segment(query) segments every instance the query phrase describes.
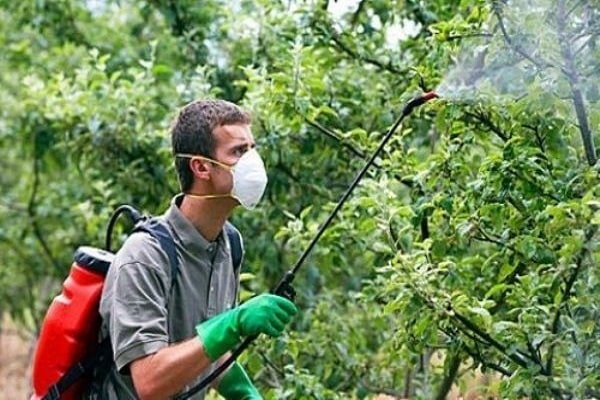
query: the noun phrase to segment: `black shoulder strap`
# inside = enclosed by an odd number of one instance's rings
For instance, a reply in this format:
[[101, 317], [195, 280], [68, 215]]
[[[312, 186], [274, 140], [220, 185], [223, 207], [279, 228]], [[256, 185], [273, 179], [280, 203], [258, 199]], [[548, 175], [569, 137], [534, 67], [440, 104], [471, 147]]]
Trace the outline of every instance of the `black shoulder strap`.
[[[178, 271], [179, 267], [176, 251], [176, 247], [173, 239], [167, 227], [159, 220], [155, 218], [150, 218], [138, 223], [133, 231], [143, 231], [148, 233], [160, 242], [162, 249], [167, 253], [171, 270], [171, 289], [173, 289]], [[224, 230], [228, 237], [230, 244], [232, 257], [233, 271], [236, 276], [238, 271], [240, 271], [243, 257], [243, 247], [241, 235], [234, 225], [227, 221], [224, 226]]]
[[138, 223], [135, 227], [133, 232], [141, 231], [146, 232], [156, 239], [167, 255], [171, 271], [171, 288], [173, 285], [178, 272], [179, 266], [176, 250], [176, 247], [173, 239], [167, 227], [160, 221], [156, 218], [149, 218]]
[[108, 359], [112, 360], [112, 354], [110, 341], [107, 336], [99, 345], [97, 349], [86, 356], [79, 362], [69, 368], [65, 374], [55, 383], [49, 387], [47, 392], [41, 400], [59, 400], [64, 393], [68, 389], [83, 376], [89, 373], [101, 363], [105, 364]]
[[241, 233], [236, 229], [232, 223], [226, 222], [224, 229], [229, 239], [230, 244], [232, 253], [232, 258], [234, 271], [240, 270], [242, 261], [243, 253]]
[[[173, 239], [165, 224], [155, 218], [150, 218], [141, 222], [134, 228], [134, 232], [139, 231], [143, 231], [148, 233], [160, 242], [162, 249], [167, 253], [171, 270], [171, 276], [175, 277], [178, 272], [179, 265], [176, 252], [176, 247]], [[232, 223], [226, 222], [224, 229], [229, 239], [232, 251], [232, 258], [234, 271], [240, 270], [243, 256], [242, 238], [240, 233]], [[172, 282], [176, 281], [173, 277]]]

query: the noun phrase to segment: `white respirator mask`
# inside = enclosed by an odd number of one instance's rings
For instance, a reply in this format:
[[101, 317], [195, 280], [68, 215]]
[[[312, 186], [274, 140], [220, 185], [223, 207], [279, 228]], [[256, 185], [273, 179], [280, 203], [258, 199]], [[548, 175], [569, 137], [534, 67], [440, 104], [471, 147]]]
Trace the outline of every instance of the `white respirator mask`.
[[258, 204], [264, 193], [268, 180], [264, 163], [256, 149], [250, 149], [241, 156], [237, 163], [232, 166], [203, 156], [190, 154], [183, 154], [179, 153], [174, 156], [195, 159], [201, 159], [215, 164], [227, 170], [232, 174], [233, 180], [233, 186], [231, 192], [227, 194], [212, 194], [202, 195], [187, 193], [185, 194], [192, 197], [203, 198], [214, 198], [231, 197], [237, 200], [244, 208], [251, 209]]

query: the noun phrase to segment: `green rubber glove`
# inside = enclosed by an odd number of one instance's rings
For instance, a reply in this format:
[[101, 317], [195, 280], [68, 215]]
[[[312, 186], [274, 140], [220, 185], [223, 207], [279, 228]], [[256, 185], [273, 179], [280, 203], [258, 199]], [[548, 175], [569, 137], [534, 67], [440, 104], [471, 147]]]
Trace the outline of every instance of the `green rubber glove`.
[[254, 336], [263, 333], [273, 337], [279, 336], [291, 319], [297, 312], [296, 306], [290, 301], [283, 297], [271, 294], [263, 294], [249, 300], [237, 307], [216, 316], [196, 326], [197, 333], [203, 345], [206, 354], [210, 360], [214, 361], [241, 342], [244, 337]]
[[221, 378], [217, 387], [218, 393], [227, 400], [262, 400], [263, 398], [253, 384], [243, 368], [239, 363], [235, 362]]

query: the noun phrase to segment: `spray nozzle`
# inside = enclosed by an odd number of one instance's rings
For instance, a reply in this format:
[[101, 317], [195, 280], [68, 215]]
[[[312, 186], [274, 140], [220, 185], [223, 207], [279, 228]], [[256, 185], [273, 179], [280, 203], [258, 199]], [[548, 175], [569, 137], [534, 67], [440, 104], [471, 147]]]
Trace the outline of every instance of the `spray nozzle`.
[[437, 93], [433, 91], [430, 91], [425, 93], [421, 96], [424, 100], [426, 102], [432, 99], [441, 97]]
[[411, 113], [415, 107], [417, 107], [435, 98], [438, 98], [439, 96], [435, 91], [430, 91], [415, 97], [407, 102], [403, 110], [402, 115], [405, 116]]

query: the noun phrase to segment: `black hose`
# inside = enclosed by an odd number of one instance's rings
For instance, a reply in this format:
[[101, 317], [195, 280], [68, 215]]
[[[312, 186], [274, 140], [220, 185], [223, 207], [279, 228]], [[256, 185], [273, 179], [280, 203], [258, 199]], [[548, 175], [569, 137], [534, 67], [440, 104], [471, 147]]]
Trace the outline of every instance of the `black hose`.
[[135, 224], [144, 218], [138, 210], [133, 207], [129, 205], [122, 205], [117, 207], [110, 218], [106, 233], [105, 250], [112, 253], [111, 246], [111, 239], [114, 227], [118, 218], [122, 213], [127, 212], [132, 222]]

